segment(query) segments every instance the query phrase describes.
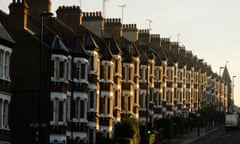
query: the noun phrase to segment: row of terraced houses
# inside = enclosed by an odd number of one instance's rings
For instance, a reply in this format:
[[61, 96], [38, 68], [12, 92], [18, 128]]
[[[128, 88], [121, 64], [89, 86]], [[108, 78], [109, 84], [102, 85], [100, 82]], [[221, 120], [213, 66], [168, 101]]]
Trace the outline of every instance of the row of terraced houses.
[[232, 82], [226, 66], [222, 75], [214, 73], [209, 65], [177, 42], [173, 42], [168, 38], [161, 37], [160, 34], [151, 34], [149, 29], [138, 29], [136, 24], [122, 24], [121, 19], [113, 18], [104, 18], [101, 12], [83, 12], [79, 6], [64, 6], [57, 8], [56, 17], [45, 17], [40, 15], [43, 11], [51, 13], [51, 0], [13, 0], [9, 6], [9, 15], [0, 10], [0, 121], [0, 142], [16, 144], [22, 143], [29, 144], [37, 143], [46, 144], [65, 144], [71, 139], [80, 140], [90, 144], [95, 144], [98, 136], [110, 138], [114, 137], [114, 125], [126, 117], [134, 117], [142, 123], [146, 123], [146, 115], [148, 121], [175, 116], [186, 116], [190, 113], [195, 113], [206, 103], [218, 104], [219, 111], [227, 112], [231, 110], [232, 100]]

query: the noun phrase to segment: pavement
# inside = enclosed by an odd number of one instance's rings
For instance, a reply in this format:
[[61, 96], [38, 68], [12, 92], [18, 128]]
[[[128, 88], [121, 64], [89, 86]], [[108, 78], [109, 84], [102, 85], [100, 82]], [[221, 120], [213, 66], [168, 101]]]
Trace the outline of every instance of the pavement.
[[169, 140], [165, 140], [164, 139], [163, 144], [188, 144], [194, 141], [199, 138], [204, 136], [217, 130], [223, 127], [224, 126], [213, 126], [212, 130], [210, 131], [206, 131], [206, 128], [200, 128], [199, 135], [198, 137], [198, 132], [197, 128], [193, 128], [193, 130], [182, 135], [178, 135], [176, 138]]

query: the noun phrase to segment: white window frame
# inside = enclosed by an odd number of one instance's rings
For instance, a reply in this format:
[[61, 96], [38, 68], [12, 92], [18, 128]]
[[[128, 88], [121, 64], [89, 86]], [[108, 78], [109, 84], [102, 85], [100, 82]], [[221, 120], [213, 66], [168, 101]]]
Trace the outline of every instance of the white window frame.
[[3, 107], [3, 128], [8, 128], [8, 114], [9, 104], [7, 100], [5, 100], [3, 104], [4, 104]]
[[3, 78], [4, 64], [4, 60], [3, 62], [4, 58], [4, 52], [1, 48], [0, 51], [0, 78]]
[[59, 99], [58, 98], [54, 98], [53, 101], [53, 119], [54, 125], [58, 125], [59, 119]]

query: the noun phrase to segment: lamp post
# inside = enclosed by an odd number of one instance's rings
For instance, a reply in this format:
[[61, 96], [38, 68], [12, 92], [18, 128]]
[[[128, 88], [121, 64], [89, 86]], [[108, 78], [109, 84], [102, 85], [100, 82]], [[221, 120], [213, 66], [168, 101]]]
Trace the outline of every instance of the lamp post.
[[219, 73], [220, 79], [222, 77], [221, 74], [221, 70], [225, 68], [221, 66], [220, 68], [219, 66]]
[[126, 6], [126, 4], [123, 4], [118, 6], [121, 7], [122, 11], [122, 23], [123, 25], [124, 13], [124, 9]]
[[236, 78], [235, 74], [232, 78], [233, 83], [232, 84], [232, 111], [233, 113], [234, 103], [234, 79]]
[[42, 109], [41, 111], [42, 107], [41, 108], [42, 101], [41, 103], [42, 98], [41, 98], [43, 93], [43, 89], [42, 74], [42, 57], [43, 49], [42, 51], [43, 47], [42, 48], [43, 40], [43, 25], [44, 17], [51, 17], [53, 14], [49, 12], [45, 11], [40, 14], [41, 20], [40, 38], [40, 42], [39, 55], [39, 88], [38, 105], [38, 131], [36, 132], [37, 138], [38, 139], [36, 139], [39, 144], [41, 144], [41, 134], [42, 120], [42, 116], [41, 118]]
[[149, 31], [153, 30], [151, 28], [151, 23], [154, 22], [150, 19], [145, 19], [148, 21]]
[[148, 103], [149, 105], [148, 99], [149, 101], [148, 96], [148, 88], [149, 90], [148, 83], [148, 76], [149, 78], [148, 73], [149, 69], [148, 68], [148, 62], [147, 62], [146, 77], [146, 100], [145, 105], [146, 103], [146, 128], [145, 137], [146, 135], [145, 139], [145, 143], [147, 144], [148, 142], [148, 126], [149, 128], [148, 118], [149, 116], [148, 117], [149, 112], [149, 108]]
[[198, 107], [197, 112], [197, 136], [200, 136], [200, 96], [201, 82], [200, 80], [201, 76], [200, 78], [201, 74], [200, 76], [201, 72], [200, 63], [204, 62], [203, 61], [203, 59], [199, 59], [198, 62], [198, 69], [199, 67], [198, 74], [198, 92], [199, 90], [198, 94], [197, 107]]
[[200, 136], [200, 111], [198, 111], [197, 114], [197, 120], [198, 118], [197, 127], [197, 136]]
[[221, 70], [225, 68], [221, 66], [220, 68], [219, 66], [219, 72], [220, 82], [219, 86], [220, 84], [219, 88], [220, 86], [219, 91], [220, 89], [219, 94], [220, 92], [219, 98], [218, 111], [220, 112], [222, 108], [221, 109], [221, 105], [220, 105], [222, 100], [221, 99], [221, 94], [222, 96], [221, 91], [221, 81], [222, 77], [221, 74]]

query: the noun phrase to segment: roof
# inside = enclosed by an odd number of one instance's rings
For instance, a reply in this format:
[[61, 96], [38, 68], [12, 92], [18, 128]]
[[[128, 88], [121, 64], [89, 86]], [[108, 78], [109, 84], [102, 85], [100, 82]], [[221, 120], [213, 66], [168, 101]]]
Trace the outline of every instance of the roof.
[[231, 78], [229, 73], [228, 70], [227, 66], [226, 65], [223, 72], [222, 79], [223, 81], [229, 84], [231, 83]]
[[112, 53], [112, 54], [117, 55], [121, 54], [122, 53], [120, 48], [118, 44], [114, 38], [112, 37], [110, 38], [105, 38], [105, 40], [110, 49]]
[[81, 44], [79, 40], [74, 38], [70, 38], [66, 43], [66, 45], [71, 51], [72, 53], [73, 51], [73, 55], [82, 57], [87, 58], [88, 58], [88, 56], [84, 46]]
[[7, 45], [11, 46], [11, 44], [12, 46], [15, 42], [12, 37], [11, 37], [7, 31], [1, 23], [0, 21], [0, 40]]
[[44, 36], [43, 39], [43, 40], [49, 47], [50, 48], [55, 51], [70, 53], [70, 52], [69, 50], [61, 40], [58, 35], [46, 35], [48, 36]]

